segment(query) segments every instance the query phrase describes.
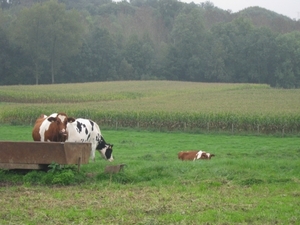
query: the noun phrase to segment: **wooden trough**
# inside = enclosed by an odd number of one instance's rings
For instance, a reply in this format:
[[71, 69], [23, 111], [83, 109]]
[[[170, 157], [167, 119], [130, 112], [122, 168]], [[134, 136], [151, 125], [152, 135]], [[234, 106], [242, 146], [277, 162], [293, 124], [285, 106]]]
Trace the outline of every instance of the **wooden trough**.
[[79, 169], [81, 164], [88, 164], [90, 155], [91, 147], [91, 143], [82, 143], [60, 142], [20, 142], [4, 141], [0, 141], [0, 169], [44, 169], [52, 163], [56, 163], [62, 165], [77, 164]]

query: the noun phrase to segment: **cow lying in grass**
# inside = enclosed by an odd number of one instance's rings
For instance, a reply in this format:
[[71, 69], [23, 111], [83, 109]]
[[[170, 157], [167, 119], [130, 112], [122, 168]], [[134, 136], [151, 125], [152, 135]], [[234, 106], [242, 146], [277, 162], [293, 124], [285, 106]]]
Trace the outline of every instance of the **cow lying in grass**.
[[216, 155], [209, 153], [208, 153], [204, 151], [190, 150], [192, 151], [182, 151], [178, 153], [178, 159], [185, 160], [191, 160], [195, 161], [193, 160], [206, 159], [212, 159], [210, 158]]

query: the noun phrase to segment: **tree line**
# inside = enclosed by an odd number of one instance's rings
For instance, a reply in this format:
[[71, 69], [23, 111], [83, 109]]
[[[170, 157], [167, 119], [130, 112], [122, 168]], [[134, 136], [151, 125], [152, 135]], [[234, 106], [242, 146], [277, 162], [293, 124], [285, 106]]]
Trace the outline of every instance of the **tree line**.
[[117, 2], [109, 0], [11, 0], [2, 2], [0, 13], [0, 85], [27, 84], [41, 84], [119, 80], [141, 80], [158, 79], [203, 82], [262, 83], [275, 87], [288, 88], [300, 88], [300, 22], [258, 7], [252, 7], [237, 13], [233, 13], [217, 8], [210, 1], [198, 4], [192, 3], [183, 3], [176, 0], [136, 0]]

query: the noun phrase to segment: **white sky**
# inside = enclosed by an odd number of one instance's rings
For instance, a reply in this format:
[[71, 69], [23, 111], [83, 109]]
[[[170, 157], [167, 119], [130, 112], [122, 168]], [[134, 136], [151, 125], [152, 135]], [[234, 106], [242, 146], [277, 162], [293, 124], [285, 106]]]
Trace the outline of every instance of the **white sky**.
[[[209, 0], [211, 2], [217, 7], [226, 10], [230, 9], [234, 13], [244, 9], [251, 6], [258, 6], [275, 12], [289, 17], [292, 19], [300, 20], [300, 0], [246, 0]], [[193, 2], [196, 4], [198, 4], [202, 2], [206, 2], [207, 0], [181, 0], [179, 1], [190, 3], [188, 2]]]

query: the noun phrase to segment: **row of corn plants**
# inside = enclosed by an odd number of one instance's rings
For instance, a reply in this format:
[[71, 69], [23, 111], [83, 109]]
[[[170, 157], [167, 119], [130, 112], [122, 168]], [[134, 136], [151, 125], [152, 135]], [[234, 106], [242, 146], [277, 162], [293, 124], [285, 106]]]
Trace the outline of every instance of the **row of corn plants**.
[[[189, 112], [185, 113], [179, 112], [176, 113], [159, 111], [155, 112], [140, 112], [130, 111], [126, 112], [100, 111], [86, 109], [84, 110], [70, 110], [66, 111], [67, 115], [77, 118], [81, 117], [91, 119], [98, 123], [102, 127], [113, 129], [126, 128], [148, 129], [164, 131], [178, 131], [195, 132], [199, 131], [204, 132], [214, 132], [218, 131], [236, 133], [252, 133], [273, 134], [277, 133], [286, 134], [296, 134], [300, 132], [300, 115], [294, 114], [269, 115], [249, 114], [221, 113], [207, 113], [203, 112], [199, 113], [193, 113]], [[45, 112], [30, 108], [25, 108], [21, 110], [8, 110], [0, 114], [0, 123], [16, 125], [33, 125], [37, 117]]]

